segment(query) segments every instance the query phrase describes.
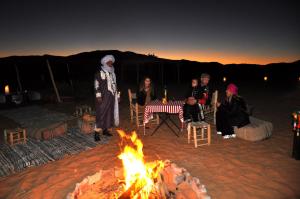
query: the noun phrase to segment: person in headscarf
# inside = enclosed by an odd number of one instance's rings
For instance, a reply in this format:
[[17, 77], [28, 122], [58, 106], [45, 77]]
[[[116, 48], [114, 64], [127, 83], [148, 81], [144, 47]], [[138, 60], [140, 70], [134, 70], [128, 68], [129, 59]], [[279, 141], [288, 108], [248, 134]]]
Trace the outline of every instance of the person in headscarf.
[[216, 122], [217, 134], [222, 134], [223, 138], [225, 139], [233, 137], [233, 138], [237, 136], [234, 133], [234, 126], [240, 128], [250, 123], [249, 118], [249, 116], [247, 112], [247, 108], [246, 104], [244, 100], [241, 96], [238, 95], [238, 87], [234, 84], [230, 84], [227, 86], [226, 93], [226, 98], [224, 102], [222, 104], [218, 102], [217, 105], [218, 109], [216, 113]]
[[118, 102], [119, 98], [117, 88], [116, 76], [114, 70], [113, 63], [115, 62], [115, 58], [111, 55], [105, 55], [101, 60], [101, 67], [97, 71], [95, 75], [95, 82], [94, 82], [96, 102], [96, 117], [95, 136], [94, 134], [95, 141], [100, 141], [100, 135], [101, 129], [104, 136], [112, 136], [108, 129], [119, 125], [119, 113]]

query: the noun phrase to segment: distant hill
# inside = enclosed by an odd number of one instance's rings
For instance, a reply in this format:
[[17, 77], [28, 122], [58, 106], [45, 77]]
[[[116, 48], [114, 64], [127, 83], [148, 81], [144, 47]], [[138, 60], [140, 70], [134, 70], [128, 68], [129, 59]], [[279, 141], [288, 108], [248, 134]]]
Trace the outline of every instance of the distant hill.
[[[153, 55], [145, 55], [132, 52], [124, 52], [116, 50], [96, 50], [98, 51], [84, 52], [68, 56], [55, 56], [51, 55], [35, 56], [13, 56], [0, 58], [0, 88], [5, 84], [16, 84], [16, 74], [14, 65], [17, 65], [23, 82], [30, 87], [40, 86], [44, 84], [40, 82], [48, 82], [49, 76], [48, 70], [46, 66], [46, 60], [49, 60], [56, 80], [64, 82], [70, 77], [75, 80], [82, 81], [86, 80], [91, 81], [96, 70], [100, 64], [100, 60], [104, 55], [111, 54], [115, 56], [116, 60], [115, 66], [119, 81], [130, 83], [136, 83], [144, 76], [149, 76], [153, 78], [155, 82], [162, 84], [166, 84], [189, 81], [193, 77], [199, 77], [204, 72], [210, 73], [212, 77], [212, 81], [221, 81], [225, 75], [229, 81], [238, 82], [245, 82], [262, 81], [263, 76], [269, 76], [269, 80], [275, 82], [281, 82], [283, 78], [286, 81], [298, 81], [300, 74], [300, 60], [292, 63], [273, 63], [265, 65], [249, 64], [230, 64], [224, 65], [217, 62], [201, 62], [185, 60], [172, 60], [160, 58]], [[70, 73], [68, 73], [67, 64], [69, 68]]]

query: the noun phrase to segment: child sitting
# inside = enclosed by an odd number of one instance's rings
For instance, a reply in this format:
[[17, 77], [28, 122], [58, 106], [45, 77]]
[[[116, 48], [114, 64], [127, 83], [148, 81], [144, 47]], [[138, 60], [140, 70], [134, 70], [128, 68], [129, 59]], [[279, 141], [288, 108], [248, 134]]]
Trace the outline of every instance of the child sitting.
[[186, 123], [193, 122], [203, 121], [204, 119], [203, 113], [199, 106], [198, 102], [200, 98], [200, 93], [201, 95], [198, 85], [198, 80], [193, 78], [191, 86], [188, 91], [186, 95], [186, 102], [183, 107], [183, 112], [184, 120]]

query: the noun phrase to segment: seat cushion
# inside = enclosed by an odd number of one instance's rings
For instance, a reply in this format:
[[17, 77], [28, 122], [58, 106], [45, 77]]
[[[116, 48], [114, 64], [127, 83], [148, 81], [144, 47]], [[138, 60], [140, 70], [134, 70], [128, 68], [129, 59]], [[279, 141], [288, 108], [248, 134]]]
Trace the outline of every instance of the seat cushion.
[[263, 140], [271, 136], [272, 135], [273, 125], [271, 122], [265, 121], [252, 117], [250, 117], [250, 124], [240, 128], [235, 127], [234, 130], [235, 133], [237, 137], [245, 140], [252, 141], [258, 141]]
[[203, 121], [199, 122], [191, 122], [191, 126], [193, 127], [200, 128], [205, 128], [209, 126], [209, 124]]

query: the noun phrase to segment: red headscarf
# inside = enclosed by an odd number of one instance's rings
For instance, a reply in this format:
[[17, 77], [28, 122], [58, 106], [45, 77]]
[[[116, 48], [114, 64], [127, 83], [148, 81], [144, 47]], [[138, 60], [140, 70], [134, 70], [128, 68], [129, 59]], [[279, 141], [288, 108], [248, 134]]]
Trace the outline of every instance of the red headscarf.
[[227, 86], [227, 90], [231, 92], [233, 95], [237, 95], [238, 93], [238, 87], [234, 84], [232, 83]]

